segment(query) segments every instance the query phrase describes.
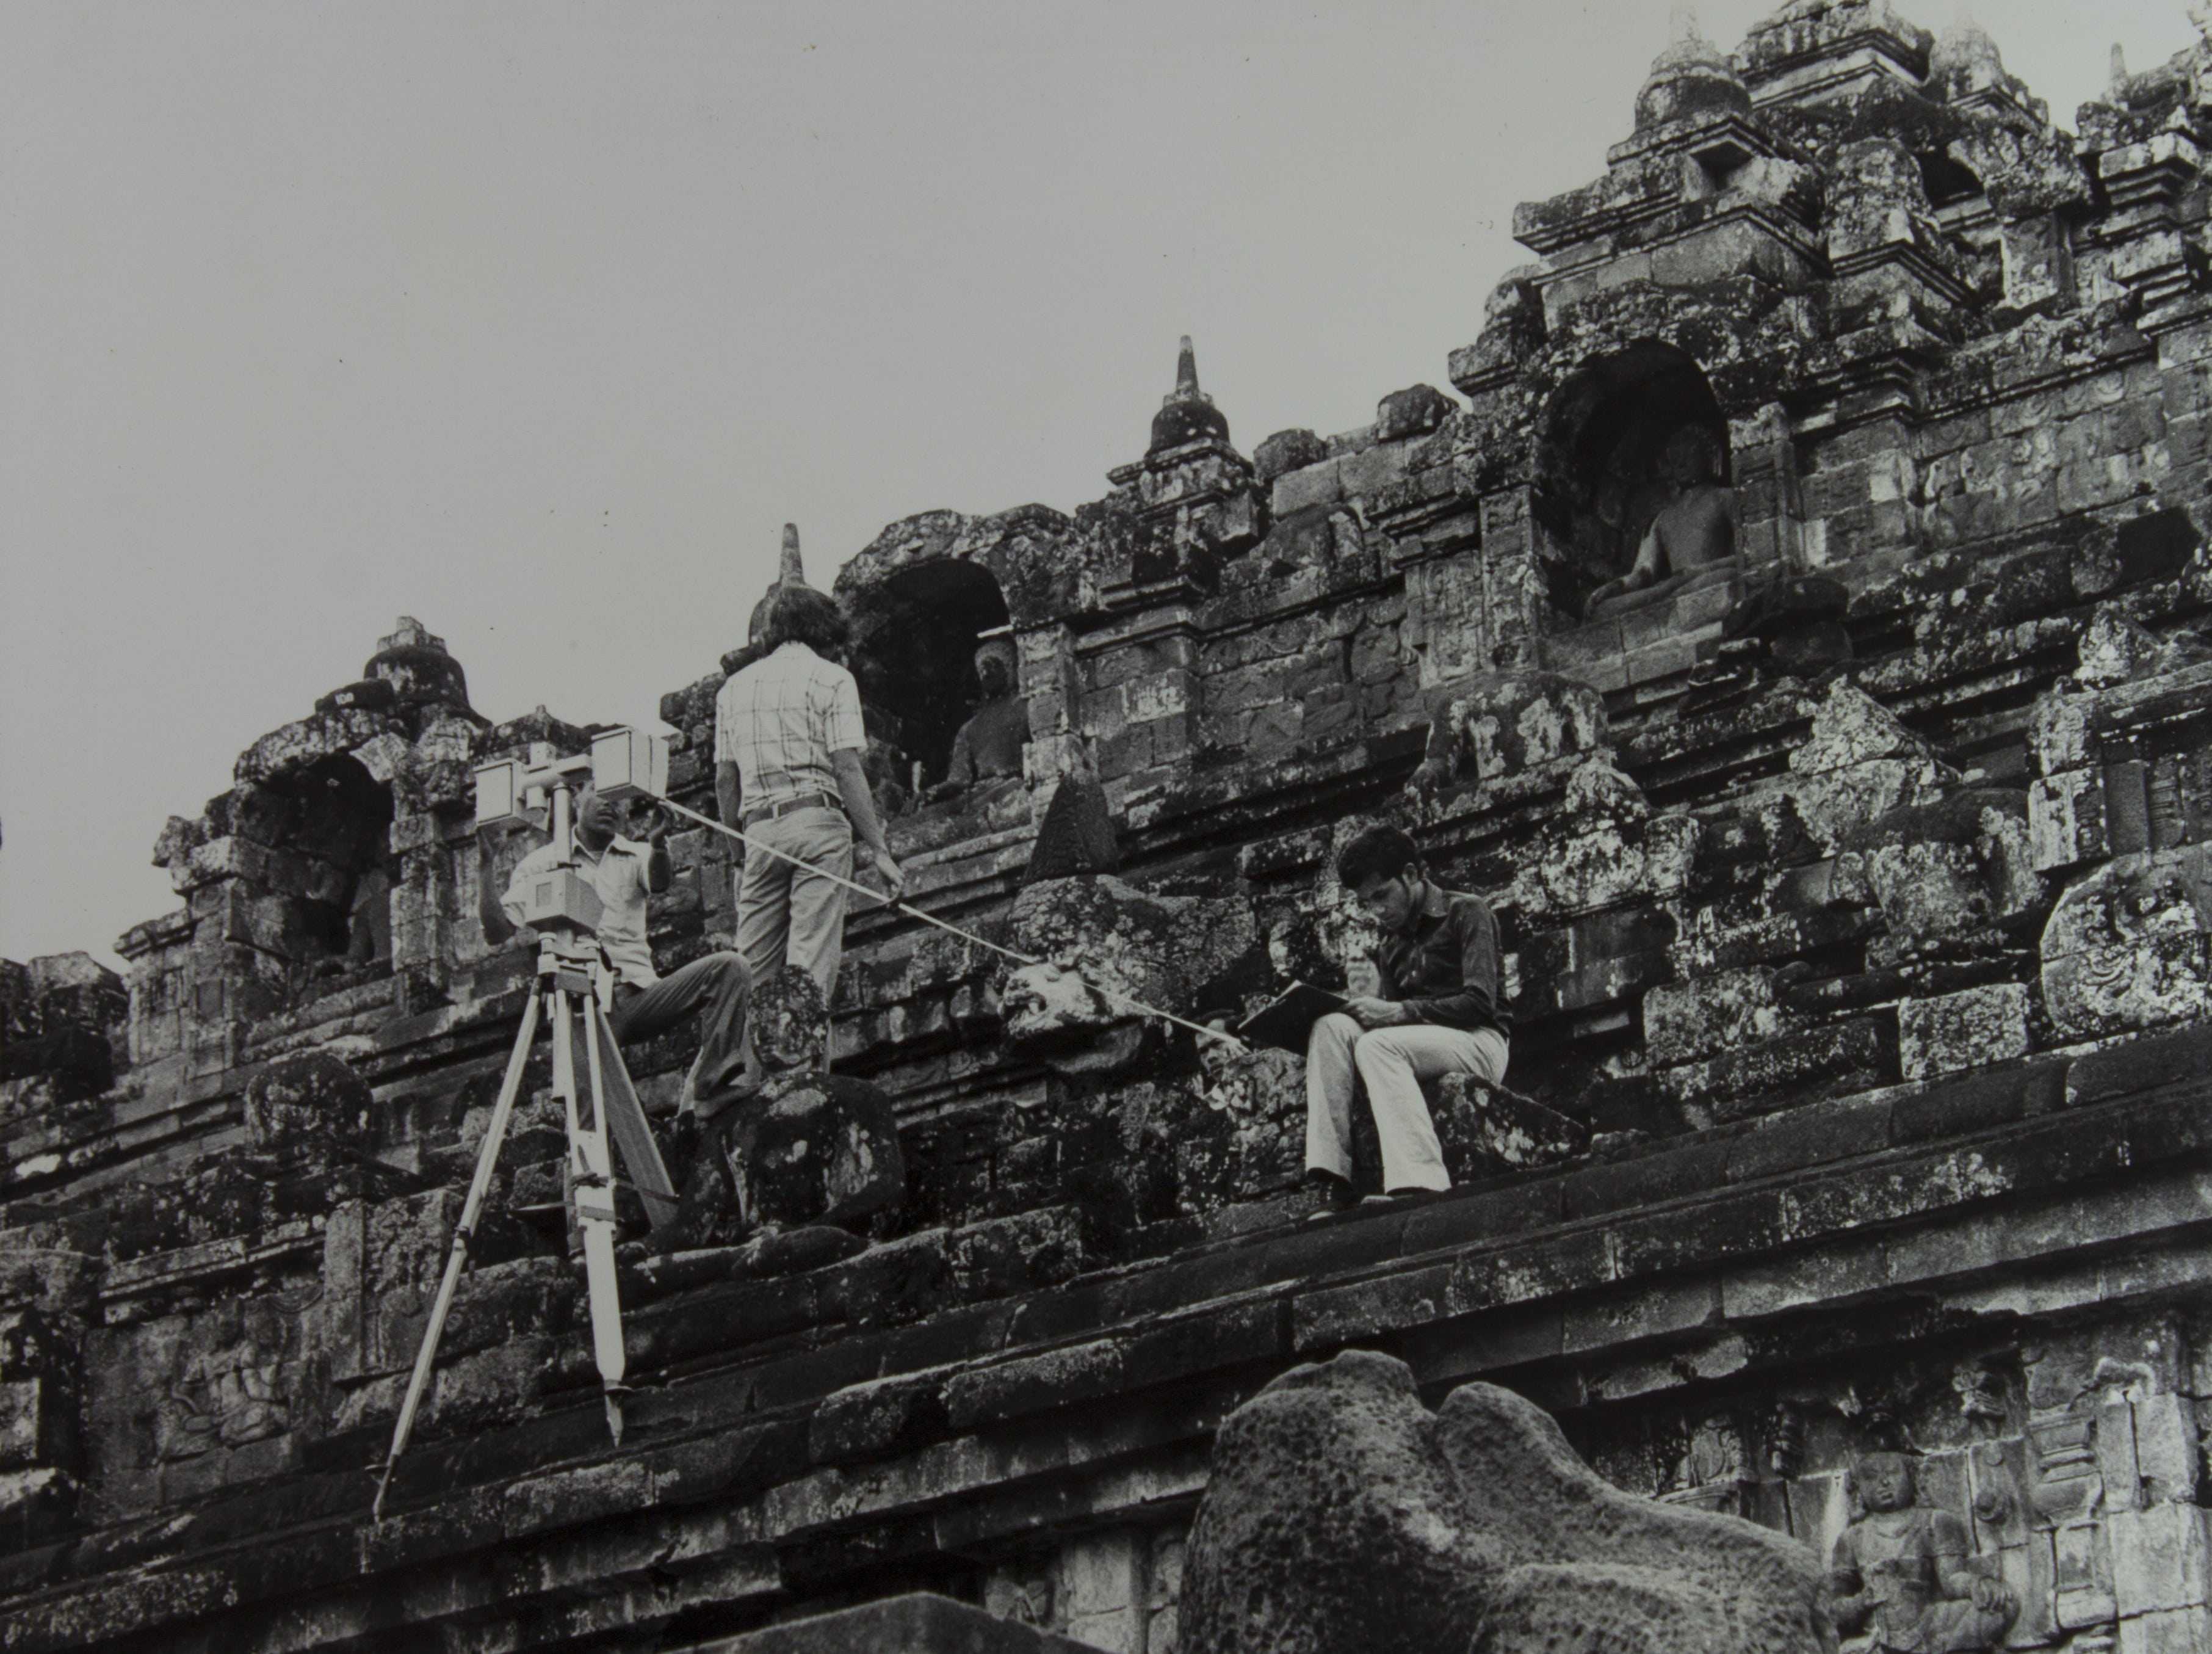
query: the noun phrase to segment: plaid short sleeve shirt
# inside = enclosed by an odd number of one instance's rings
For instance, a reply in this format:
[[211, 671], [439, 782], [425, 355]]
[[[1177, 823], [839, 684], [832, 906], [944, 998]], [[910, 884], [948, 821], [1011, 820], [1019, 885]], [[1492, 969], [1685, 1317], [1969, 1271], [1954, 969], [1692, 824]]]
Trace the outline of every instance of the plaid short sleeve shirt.
[[749, 811], [815, 794], [840, 796], [829, 755], [836, 751], [865, 750], [866, 734], [856, 681], [848, 670], [817, 655], [804, 644], [792, 641], [734, 674], [720, 690], [716, 704], [716, 757], [738, 765], [744, 807]]

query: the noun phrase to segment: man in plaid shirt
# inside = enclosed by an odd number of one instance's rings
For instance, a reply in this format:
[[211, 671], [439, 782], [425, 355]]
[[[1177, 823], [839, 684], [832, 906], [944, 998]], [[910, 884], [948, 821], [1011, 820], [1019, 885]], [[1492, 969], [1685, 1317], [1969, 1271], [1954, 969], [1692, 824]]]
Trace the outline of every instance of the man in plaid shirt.
[[716, 791], [720, 819], [805, 866], [748, 847], [737, 896], [737, 946], [753, 982], [763, 982], [787, 964], [806, 970], [830, 1000], [840, 961], [848, 891], [826, 876], [852, 877], [856, 836], [894, 898], [903, 891], [904, 875], [890, 852], [860, 763], [866, 740], [856, 680], [839, 661], [849, 643], [845, 617], [829, 598], [803, 585], [784, 584], [774, 593], [754, 659], [721, 687], [716, 704]]

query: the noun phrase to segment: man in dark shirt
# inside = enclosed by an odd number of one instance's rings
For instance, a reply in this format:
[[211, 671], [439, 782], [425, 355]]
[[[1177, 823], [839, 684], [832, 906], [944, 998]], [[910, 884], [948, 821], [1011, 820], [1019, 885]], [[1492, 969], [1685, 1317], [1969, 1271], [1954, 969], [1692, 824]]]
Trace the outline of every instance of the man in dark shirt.
[[1411, 837], [1395, 828], [1378, 826], [1360, 832], [1338, 854], [1338, 878], [1382, 927], [1385, 939], [1375, 963], [1381, 990], [1317, 1021], [1309, 1038], [1307, 1061], [1309, 1176], [1323, 1186], [1334, 1207], [1351, 1204], [1351, 1110], [1357, 1082], [1364, 1082], [1381, 1144], [1385, 1202], [1410, 1202], [1446, 1189], [1450, 1184], [1421, 1084], [1450, 1073], [1469, 1073], [1493, 1082], [1502, 1078], [1508, 1060], [1507, 1020], [1498, 1006], [1500, 965], [1495, 918], [1481, 897], [1447, 891], [1427, 879]]

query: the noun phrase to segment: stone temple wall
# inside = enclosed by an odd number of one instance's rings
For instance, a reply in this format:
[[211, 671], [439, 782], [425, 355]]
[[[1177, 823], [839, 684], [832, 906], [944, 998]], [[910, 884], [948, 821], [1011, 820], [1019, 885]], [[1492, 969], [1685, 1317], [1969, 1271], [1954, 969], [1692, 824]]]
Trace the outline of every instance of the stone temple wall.
[[[2174, 1650], [2212, 1647], [2202, 1408], [2212, 1393], [2212, 666], [2207, 410], [2212, 410], [2212, 42], [2115, 85], [2064, 132], [1971, 27], [1936, 39], [1876, 3], [1791, 0], [1729, 54], [1692, 37], [1662, 54], [1601, 179], [1516, 216], [1535, 261], [1508, 273], [1439, 388], [1395, 391], [1356, 432], [1282, 431], [1242, 453], [1187, 362], [1145, 448], [1091, 504], [900, 521], [841, 569], [884, 795], [936, 780], [975, 634], [1009, 626], [1030, 723], [1023, 775], [903, 811], [890, 831], [921, 907], [1188, 1015], [1255, 1004], [1291, 976], [1339, 983], [1364, 937], [1329, 873], [1334, 846], [1368, 819], [1409, 826], [1443, 883], [1485, 891], [1501, 913], [1516, 1026], [1510, 1094], [1447, 1087], [1435, 1099], [1457, 1191], [1414, 1213], [1305, 1226], [1298, 1060], [1201, 1058], [1189, 1040], [880, 910], [857, 917], [836, 1006], [835, 1067], [891, 1094], [908, 1164], [904, 1207], [865, 1252], [800, 1273], [624, 1266], [634, 1397], [623, 1446], [605, 1439], [561, 1214], [558, 1122], [525, 1107], [386, 1521], [368, 1523], [371, 1485], [530, 979], [528, 951], [487, 946], [474, 913], [486, 870], [471, 832], [470, 766], [538, 743], [580, 751], [590, 726], [481, 717], [442, 642], [404, 621], [354, 681], [240, 754], [233, 787], [156, 844], [183, 905], [122, 938], [129, 988], [81, 955], [6, 967], [0, 1101], [0, 1645], [9, 1649], [675, 1648], [804, 1610], [923, 1584], [1118, 1651], [1173, 1650], [1184, 1533], [1218, 1420], [1286, 1365], [1357, 1344], [1401, 1356], [1431, 1396], [1476, 1374], [1534, 1396], [1619, 1486], [1753, 1517], [1826, 1552], [1851, 1515], [1844, 1467], [1871, 1446], [1916, 1450], [1922, 1501], [1950, 1511], [2023, 1604], [2006, 1646]], [[1741, 567], [1595, 604], [1659, 508], [1655, 457], [1685, 428], [1704, 432], [1731, 493]], [[664, 970], [729, 934], [727, 841], [686, 831], [653, 927]], [[665, 697], [678, 798], [709, 812], [713, 671]], [[629, 1053], [666, 1139], [690, 1045], [676, 1036]], [[1047, 813], [1108, 818], [1116, 854], [1070, 854]]]

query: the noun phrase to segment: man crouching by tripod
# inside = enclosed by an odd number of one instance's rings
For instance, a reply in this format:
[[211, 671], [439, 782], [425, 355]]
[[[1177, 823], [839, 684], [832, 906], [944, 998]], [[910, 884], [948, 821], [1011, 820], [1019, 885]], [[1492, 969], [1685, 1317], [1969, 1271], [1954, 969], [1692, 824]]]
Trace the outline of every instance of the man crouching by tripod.
[[[574, 798], [573, 838], [576, 868], [592, 883], [604, 907], [596, 938], [617, 980], [609, 1021], [617, 1041], [648, 1038], [666, 1031], [688, 1017], [704, 1011], [700, 1053], [687, 1078], [685, 1106], [695, 1108], [702, 1122], [718, 1114], [746, 1090], [746, 1020], [750, 982], [739, 954], [726, 951], [705, 955], [663, 978], [655, 970], [647, 937], [648, 895], [667, 890], [670, 881], [666, 819], [658, 812], [643, 841], [623, 836], [616, 809], [586, 783]], [[558, 845], [549, 844], [526, 855], [515, 869], [500, 903], [493, 903], [489, 876], [479, 879], [479, 911], [487, 939], [496, 946], [514, 936], [524, 910], [518, 892], [529, 879], [557, 864]], [[488, 854], [482, 872], [489, 873]]]
[[1383, 933], [1375, 963], [1382, 995], [1352, 997], [1344, 1010], [1319, 1018], [1309, 1037], [1307, 1165], [1328, 1204], [1316, 1217], [1352, 1207], [1351, 1113], [1357, 1085], [1364, 1084], [1380, 1140], [1384, 1194], [1361, 1203], [1384, 1207], [1416, 1202], [1449, 1189], [1449, 1180], [1421, 1083], [1458, 1073], [1498, 1082], [1508, 1061], [1507, 1020], [1498, 1006], [1500, 960], [1495, 916], [1480, 896], [1449, 891], [1429, 879], [1411, 836], [1396, 828], [1376, 825], [1356, 835], [1336, 859], [1339, 879]]

